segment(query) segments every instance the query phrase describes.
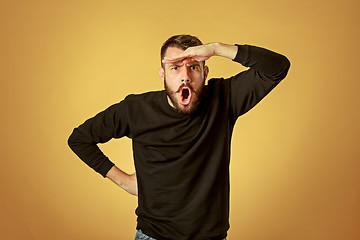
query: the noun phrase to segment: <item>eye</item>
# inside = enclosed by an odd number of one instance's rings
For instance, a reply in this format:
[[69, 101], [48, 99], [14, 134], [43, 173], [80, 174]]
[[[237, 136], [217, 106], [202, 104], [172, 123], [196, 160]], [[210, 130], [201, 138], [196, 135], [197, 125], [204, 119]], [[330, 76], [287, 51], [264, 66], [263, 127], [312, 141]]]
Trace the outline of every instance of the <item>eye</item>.
[[180, 68], [177, 66], [173, 66], [169, 69], [174, 70], [178, 70]]
[[193, 70], [198, 70], [199, 69], [197, 65], [194, 65], [190, 67], [192, 71]]

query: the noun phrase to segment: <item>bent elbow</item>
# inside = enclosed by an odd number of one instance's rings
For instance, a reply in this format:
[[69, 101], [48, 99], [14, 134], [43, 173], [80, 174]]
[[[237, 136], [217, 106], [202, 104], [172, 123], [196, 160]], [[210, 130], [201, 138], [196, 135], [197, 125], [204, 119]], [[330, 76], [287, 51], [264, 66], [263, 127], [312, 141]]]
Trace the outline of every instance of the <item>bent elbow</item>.
[[70, 135], [67, 141], [68, 146], [75, 152], [75, 148], [80, 145], [85, 143], [84, 139], [82, 139], [80, 133], [79, 135], [79, 131], [76, 127]]
[[278, 73], [278, 74], [275, 75], [274, 78], [276, 81], [280, 81], [284, 79], [287, 75], [290, 68], [291, 63], [290, 62], [288, 58], [284, 56], [283, 55], [283, 60], [281, 69]]
[[67, 143], [71, 150], [72, 148], [73, 150], [73, 148], [76, 143], [75, 138], [75, 133], [74, 135], [75, 130], [75, 128], [72, 133], [70, 135], [67, 140]]

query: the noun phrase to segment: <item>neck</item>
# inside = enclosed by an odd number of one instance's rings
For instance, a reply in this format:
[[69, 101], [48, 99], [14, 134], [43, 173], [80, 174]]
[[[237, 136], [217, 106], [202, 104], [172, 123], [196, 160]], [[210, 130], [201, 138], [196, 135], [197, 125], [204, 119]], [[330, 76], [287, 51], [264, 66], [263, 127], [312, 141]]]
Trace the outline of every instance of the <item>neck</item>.
[[175, 107], [172, 102], [169, 96], [167, 94], [167, 100], [170, 106], [174, 108], [175, 108]]

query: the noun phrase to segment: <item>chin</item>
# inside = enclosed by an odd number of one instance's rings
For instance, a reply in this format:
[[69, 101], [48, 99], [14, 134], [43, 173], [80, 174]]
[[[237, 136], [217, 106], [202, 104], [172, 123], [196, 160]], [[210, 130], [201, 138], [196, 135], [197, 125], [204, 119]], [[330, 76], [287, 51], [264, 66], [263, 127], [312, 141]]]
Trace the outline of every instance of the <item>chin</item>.
[[191, 101], [188, 105], [185, 106], [181, 104], [180, 103], [175, 97], [177, 97], [173, 95], [169, 95], [170, 98], [173, 104], [176, 111], [181, 114], [190, 115], [197, 111], [198, 108], [201, 100], [202, 99], [197, 97], [197, 96], [193, 99]]
[[180, 105], [180, 108], [178, 105], [176, 108], [177, 111], [182, 114], [190, 115], [196, 111], [197, 109], [198, 104], [195, 105], [190, 103], [190, 104], [186, 106]]

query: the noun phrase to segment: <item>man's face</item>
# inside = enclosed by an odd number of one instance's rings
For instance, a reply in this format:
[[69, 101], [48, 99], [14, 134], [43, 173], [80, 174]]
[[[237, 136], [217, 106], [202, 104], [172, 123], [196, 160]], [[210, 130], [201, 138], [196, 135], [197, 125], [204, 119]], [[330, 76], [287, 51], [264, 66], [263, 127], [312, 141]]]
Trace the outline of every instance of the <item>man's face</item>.
[[[164, 64], [164, 68], [160, 68], [159, 72], [164, 84], [168, 99], [169, 104], [176, 109], [179, 113], [189, 114], [193, 113], [196, 109], [201, 100], [206, 78], [208, 73], [208, 67], [203, 65], [203, 63], [187, 58], [177, 62]], [[179, 48], [175, 47], [168, 47], [165, 56], [170, 57], [180, 54], [183, 50]]]

